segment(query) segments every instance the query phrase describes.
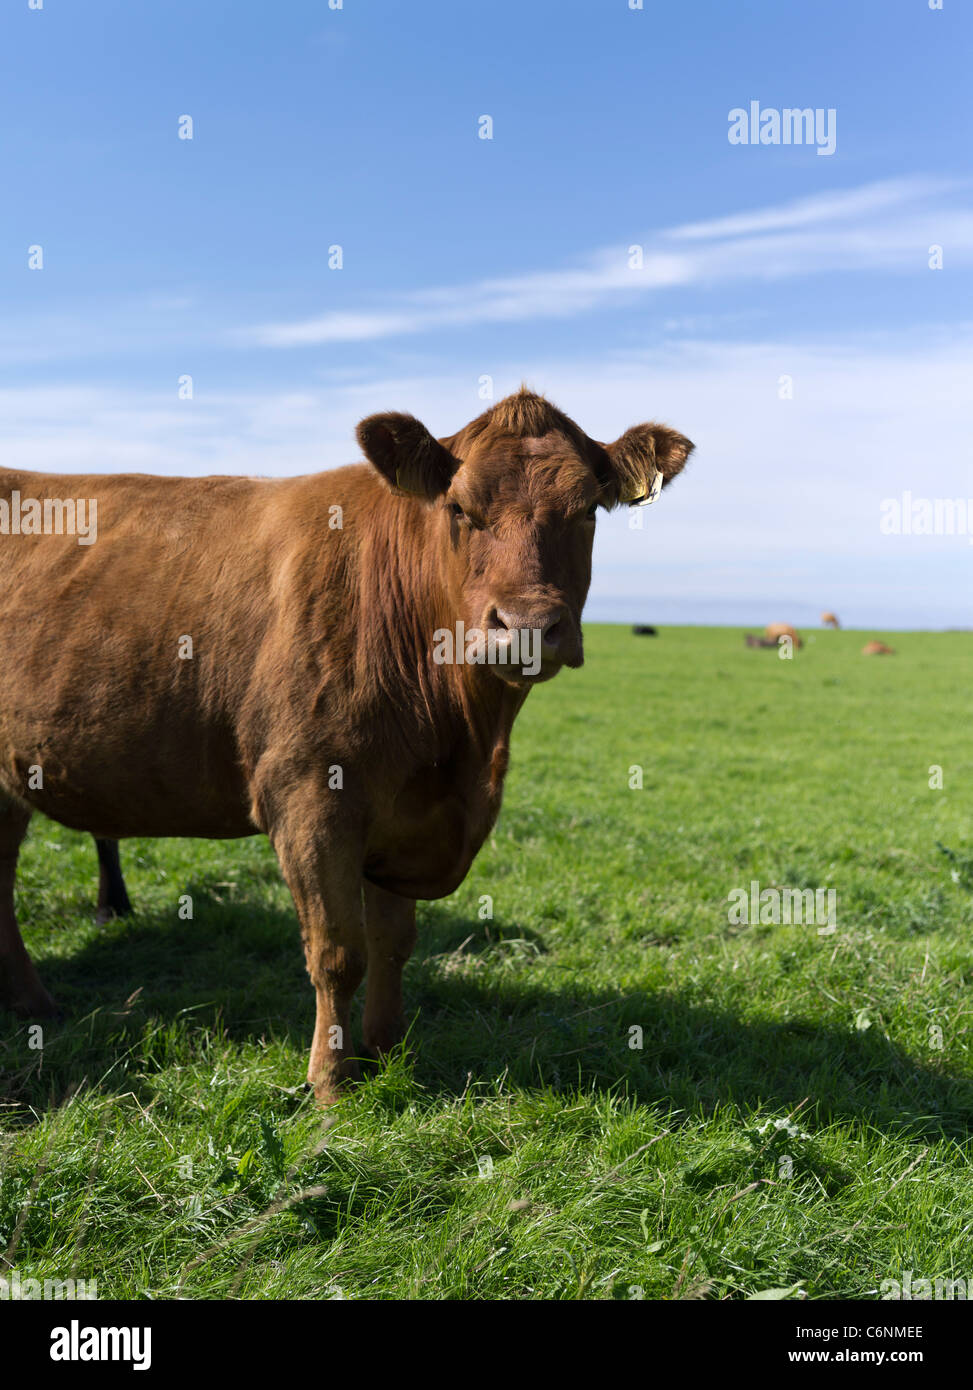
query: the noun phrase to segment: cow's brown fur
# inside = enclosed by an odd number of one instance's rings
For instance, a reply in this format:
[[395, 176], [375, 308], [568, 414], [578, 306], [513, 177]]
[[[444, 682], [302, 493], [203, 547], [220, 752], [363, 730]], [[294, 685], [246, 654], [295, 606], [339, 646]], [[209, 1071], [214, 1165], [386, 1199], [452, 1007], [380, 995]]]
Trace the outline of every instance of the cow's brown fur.
[[[432, 660], [433, 630], [456, 626], [545, 631], [541, 680], [582, 661], [580, 618], [589, 583], [594, 503], [608, 507], [646, 495], [658, 471], [667, 483], [681, 469], [693, 445], [665, 426], [639, 425], [611, 445], [599, 444], [542, 398], [523, 390], [440, 441], [409, 415], [373, 416], [361, 423], [358, 438], [370, 463], [288, 480], [0, 473], [0, 496], [98, 498], [98, 539], [87, 548], [66, 536], [0, 536], [0, 1001], [27, 1015], [54, 1007], [24, 950], [12, 907], [17, 852], [33, 809], [100, 837], [269, 835], [296, 903], [318, 1010], [308, 1076], [324, 1101], [354, 1069], [349, 1016], [351, 998], [369, 966], [363, 1037], [369, 1050], [384, 1054], [402, 1035], [401, 972], [414, 943], [414, 899], [449, 895], [461, 882], [498, 813], [513, 721], [534, 680], [502, 665], [438, 665]], [[192, 659], [179, 659], [182, 638], [192, 637]], [[34, 767], [42, 768], [43, 787], [30, 786]]]
[[871, 640], [862, 647], [862, 654], [869, 655], [876, 655], [895, 654], [895, 649], [880, 641], [876, 640]]

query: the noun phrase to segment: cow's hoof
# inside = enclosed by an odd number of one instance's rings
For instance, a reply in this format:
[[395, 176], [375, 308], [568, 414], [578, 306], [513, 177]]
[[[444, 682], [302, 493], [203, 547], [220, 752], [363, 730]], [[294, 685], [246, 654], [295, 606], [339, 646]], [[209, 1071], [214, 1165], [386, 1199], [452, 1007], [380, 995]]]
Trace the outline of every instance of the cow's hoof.
[[42, 983], [32, 963], [25, 957], [0, 960], [0, 1007], [10, 1011], [20, 1018], [56, 1018], [59, 1012], [56, 1004]]
[[[314, 1095], [315, 1104], [324, 1107], [330, 1107], [348, 1095], [352, 1082], [348, 1077], [337, 1079], [333, 1077], [319, 1079], [312, 1087]], [[361, 1079], [356, 1075], [355, 1081]]]
[[98, 908], [96, 914], [95, 921], [97, 925], [104, 925], [116, 919], [133, 915], [133, 910], [131, 906], [118, 908], [109, 906]]
[[400, 1016], [388, 1022], [373, 1024], [366, 1018], [363, 1024], [363, 1051], [372, 1062], [382, 1062], [392, 1053], [403, 1049], [411, 1055], [411, 1049], [407, 1042], [408, 1027], [404, 1017]]
[[388, 1060], [391, 1054], [404, 1052], [408, 1056], [412, 1056], [412, 1049], [404, 1043], [404, 1034], [398, 1033], [370, 1039], [364, 1043], [363, 1051], [370, 1063], [381, 1064]]
[[362, 1079], [357, 1058], [344, 1058], [338, 1063], [321, 1072], [309, 1067], [307, 1079], [308, 1085], [313, 1089], [316, 1103], [330, 1106], [346, 1095], [349, 1087]]
[[48, 992], [42, 986], [39, 990], [27, 995], [22, 994], [8, 1001], [0, 998], [0, 1007], [5, 1007], [20, 1019], [58, 1019], [64, 1015]]

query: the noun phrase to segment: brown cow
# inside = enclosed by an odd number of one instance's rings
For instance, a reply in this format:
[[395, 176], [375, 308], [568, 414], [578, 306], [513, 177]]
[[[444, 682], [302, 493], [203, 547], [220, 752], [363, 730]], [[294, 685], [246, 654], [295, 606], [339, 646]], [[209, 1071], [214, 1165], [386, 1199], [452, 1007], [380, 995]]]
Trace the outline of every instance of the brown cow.
[[512, 723], [532, 686], [582, 662], [581, 611], [588, 590], [596, 508], [644, 500], [681, 471], [693, 445], [663, 424], [638, 424], [608, 446], [595, 441], [543, 398], [523, 390], [440, 441], [412, 416], [386, 413], [361, 421], [357, 436], [369, 463], [286, 480], [0, 473], [0, 497], [39, 499], [96, 499], [98, 541], [82, 545], [72, 535], [0, 535], [0, 1001], [26, 1016], [54, 1008], [23, 946], [14, 914], [15, 861], [33, 809], [100, 837], [269, 835], [297, 908], [317, 1008], [308, 1079], [325, 1102], [355, 1070], [349, 1006], [368, 965], [363, 1037], [370, 1053], [385, 1054], [403, 1035], [401, 974], [415, 941], [415, 900], [449, 895], [460, 885], [499, 811]]
[[877, 640], [870, 640], [862, 649], [862, 654], [869, 655], [876, 655], [895, 654], [895, 650], [889, 646]]
[[823, 612], [820, 620], [824, 626], [828, 626], [836, 630], [840, 629], [840, 622], [837, 616], [830, 612]]
[[777, 643], [782, 636], [789, 637], [797, 648], [803, 647], [803, 642], [795, 628], [786, 623], [777, 622], [766, 625], [765, 636]]

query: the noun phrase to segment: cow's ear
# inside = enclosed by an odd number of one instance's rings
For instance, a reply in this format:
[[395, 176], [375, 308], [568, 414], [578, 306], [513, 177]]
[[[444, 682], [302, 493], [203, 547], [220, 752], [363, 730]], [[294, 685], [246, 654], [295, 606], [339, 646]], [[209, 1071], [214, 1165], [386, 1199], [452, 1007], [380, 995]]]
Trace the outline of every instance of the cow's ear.
[[602, 498], [606, 506], [611, 507], [624, 503], [633, 504], [651, 500], [682, 470], [695, 445], [686, 437], [663, 424], [645, 423], [630, 428], [613, 443], [602, 446], [608, 458]]
[[357, 439], [366, 457], [391, 486], [397, 490], [430, 500], [446, 492], [459, 461], [434, 438], [423, 424], [411, 415], [397, 413], [375, 414], [364, 419], [357, 426]]

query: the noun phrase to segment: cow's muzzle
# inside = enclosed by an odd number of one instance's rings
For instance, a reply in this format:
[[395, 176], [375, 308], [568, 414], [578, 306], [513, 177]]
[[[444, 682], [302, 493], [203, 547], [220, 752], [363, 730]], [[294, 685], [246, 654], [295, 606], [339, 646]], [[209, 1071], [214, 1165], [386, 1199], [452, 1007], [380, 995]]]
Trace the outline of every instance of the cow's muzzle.
[[497, 634], [498, 648], [507, 647], [510, 659], [497, 663], [496, 673], [516, 684], [531, 683], [549, 679], [564, 666], [579, 667], [583, 662], [583, 651], [579, 626], [566, 607], [562, 605], [537, 612], [519, 612], [504, 608], [495, 607], [490, 615], [490, 626]]

